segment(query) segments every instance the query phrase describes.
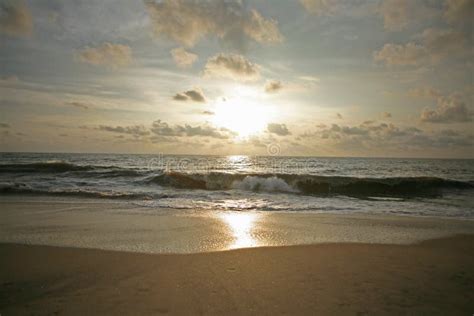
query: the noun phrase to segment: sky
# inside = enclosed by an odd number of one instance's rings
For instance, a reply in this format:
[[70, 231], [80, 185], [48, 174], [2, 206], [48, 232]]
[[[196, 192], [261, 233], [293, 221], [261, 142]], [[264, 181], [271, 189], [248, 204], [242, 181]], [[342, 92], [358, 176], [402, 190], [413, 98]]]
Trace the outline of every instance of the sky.
[[163, 0], [147, 1], [111, 0], [52, 0], [16, 1], [0, 0], [0, 151], [59, 152], [87, 152], [187, 154], [379, 157], [474, 158], [473, 41], [474, 0]]

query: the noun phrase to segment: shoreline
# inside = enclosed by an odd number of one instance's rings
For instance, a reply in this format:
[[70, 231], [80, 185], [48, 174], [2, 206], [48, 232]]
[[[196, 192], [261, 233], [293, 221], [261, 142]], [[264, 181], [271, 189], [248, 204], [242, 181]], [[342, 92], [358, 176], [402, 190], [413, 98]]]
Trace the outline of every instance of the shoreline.
[[0, 203], [2, 207], [0, 214], [0, 242], [7, 243], [29, 244], [123, 251], [143, 253], [197, 253], [266, 246], [286, 246], [346, 242], [384, 244], [412, 244], [425, 240], [463, 234], [474, 234], [474, 221], [467, 219], [359, 214], [331, 214], [304, 212], [206, 211], [188, 211], [151, 208], [121, 201], [114, 202], [76, 199], [10, 197], [0, 196]]
[[471, 313], [474, 308], [474, 292], [472, 286], [474, 275], [474, 235], [461, 235], [447, 238], [435, 239], [409, 245], [346, 243], [250, 248], [208, 253], [186, 254], [149, 254], [47, 246], [16, 245], [0, 243], [0, 313], [24, 315], [33, 312], [38, 315], [55, 314], [228, 314], [232, 315], [251, 314], [400, 314], [462, 315]]
[[220, 211], [185, 211], [145, 207], [121, 201], [110, 202], [76, 199], [27, 198], [16, 198], [0, 196], [0, 203], [2, 207], [0, 214], [0, 243], [30, 244], [123, 251], [143, 253], [197, 253], [266, 246], [286, 246], [346, 242], [382, 244], [411, 244], [426, 240], [462, 234], [474, 234], [474, 221], [462, 219], [450, 219], [431, 217], [396, 216], [363, 214], [331, 214], [304, 212], [292, 213], [288, 212]]

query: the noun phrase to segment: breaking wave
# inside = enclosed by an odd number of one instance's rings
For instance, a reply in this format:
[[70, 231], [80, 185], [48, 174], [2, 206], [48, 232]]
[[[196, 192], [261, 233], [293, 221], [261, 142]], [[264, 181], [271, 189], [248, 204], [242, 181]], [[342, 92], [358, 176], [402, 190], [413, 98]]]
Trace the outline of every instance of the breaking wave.
[[442, 194], [442, 190], [451, 189], [461, 190], [474, 188], [472, 183], [439, 178], [427, 177], [361, 178], [353, 177], [321, 176], [290, 174], [234, 174], [224, 173], [192, 174], [172, 172], [149, 177], [146, 181], [160, 185], [183, 189], [220, 190], [238, 189], [259, 192], [285, 192], [312, 195], [329, 195], [397, 197], [438, 196]]
[[[231, 190], [295, 194], [318, 196], [340, 195], [363, 198], [379, 197], [386, 198], [439, 197], [446, 190], [459, 190], [474, 189], [474, 183], [433, 177], [396, 177], [374, 178], [331, 176], [320, 176], [304, 174], [240, 173], [213, 172], [207, 173], [165, 172], [158, 170], [95, 165], [80, 165], [62, 161], [48, 161], [43, 162], [24, 164], [0, 164], [0, 173], [4, 173], [10, 179], [14, 179], [18, 175], [38, 175], [50, 174], [65, 181], [83, 181], [97, 188], [103, 187], [105, 192], [94, 191], [63, 189], [61, 186], [49, 191], [43, 188], [32, 188], [15, 184], [7, 186], [0, 187], [0, 193], [20, 193], [89, 196], [94, 197], [144, 199], [150, 196], [146, 194], [139, 194], [134, 185], [145, 186], [153, 191], [153, 185], [177, 189], [222, 191]], [[107, 192], [111, 188], [115, 187], [116, 181], [120, 180], [124, 192]], [[105, 186], [100, 180], [110, 178]], [[133, 187], [124, 189], [129, 185]]]

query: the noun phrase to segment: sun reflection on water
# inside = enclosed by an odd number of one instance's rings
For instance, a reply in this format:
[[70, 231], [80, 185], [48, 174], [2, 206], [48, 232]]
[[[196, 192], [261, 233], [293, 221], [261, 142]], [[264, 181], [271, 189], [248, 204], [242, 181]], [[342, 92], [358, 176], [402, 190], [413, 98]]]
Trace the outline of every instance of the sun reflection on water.
[[234, 238], [234, 242], [228, 246], [228, 249], [245, 248], [250, 247], [254, 247], [258, 246], [257, 240], [253, 237], [252, 232], [254, 230], [256, 221], [260, 214], [252, 213], [247, 213], [233, 212], [231, 213], [223, 213], [219, 216], [229, 227]]

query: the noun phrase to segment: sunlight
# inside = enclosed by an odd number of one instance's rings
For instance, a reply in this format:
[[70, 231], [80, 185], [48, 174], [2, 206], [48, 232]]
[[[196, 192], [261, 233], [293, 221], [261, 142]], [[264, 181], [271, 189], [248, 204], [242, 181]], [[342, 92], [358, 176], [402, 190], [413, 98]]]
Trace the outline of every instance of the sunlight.
[[258, 133], [264, 131], [270, 119], [271, 113], [268, 107], [253, 102], [246, 98], [235, 98], [227, 100], [223, 100], [219, 102], [214, 110], [215, 114], [212, 121], [215, 125], [226, 128], [238, 133], [238, 137], [244, 138]]
[[219, 216], [229, 227], [235, 239], [233, 244], [229, 245], [229, 249], [244, 248], [249, 247], [253, 247], [257, 246], [257, 240], [253, 238], [252, 234], [252, 230], [254, 229], [256, 219], [258, 218], [258, 214], [252, 213], [224, 213]]

